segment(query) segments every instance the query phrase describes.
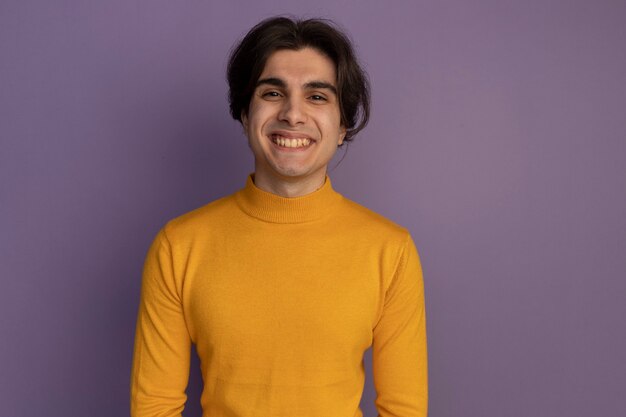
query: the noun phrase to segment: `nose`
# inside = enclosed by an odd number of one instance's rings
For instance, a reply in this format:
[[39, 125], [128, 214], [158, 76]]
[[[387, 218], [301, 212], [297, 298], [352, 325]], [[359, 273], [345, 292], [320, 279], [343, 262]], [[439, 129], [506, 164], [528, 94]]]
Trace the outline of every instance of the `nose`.
[[280, 120], [288, 123], [293, 126], [300, 124], [303, 124], [306, 120], [306, 111], [304, 105], [299, 98], [295, 96], [291, 96], [283, 101], [282, 106], [280, 110], [279, 117]]

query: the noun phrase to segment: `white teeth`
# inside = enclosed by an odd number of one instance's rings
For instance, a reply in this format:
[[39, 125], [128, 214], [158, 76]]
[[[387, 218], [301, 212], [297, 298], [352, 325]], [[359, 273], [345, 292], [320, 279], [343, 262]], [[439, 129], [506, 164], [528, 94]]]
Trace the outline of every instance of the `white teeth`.
[[276, 135], [272, 135], [273, 142], [283, 147], [293, 148], [304, 147], [309, 145], [311, 141], [307, 138], [286, 138], [280, 137]]

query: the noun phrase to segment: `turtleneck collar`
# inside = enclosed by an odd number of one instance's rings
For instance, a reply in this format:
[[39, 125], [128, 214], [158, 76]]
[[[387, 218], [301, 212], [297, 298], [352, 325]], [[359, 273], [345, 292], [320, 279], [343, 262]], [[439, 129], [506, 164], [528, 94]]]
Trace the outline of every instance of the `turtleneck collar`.
[[333, 189], [330, 178], [326, 175], [324, 184], [314, 192], [299, 197], [287, 198], [260, 189], [253, 183], [253, 173], [248, 175], [245, 187], [235, 193], [235, 198], [240, 207], [246, 214], [264, 221], [276, 223], [302, 223], [317, 220], [326, 216], [336, 207], [342, 196]]

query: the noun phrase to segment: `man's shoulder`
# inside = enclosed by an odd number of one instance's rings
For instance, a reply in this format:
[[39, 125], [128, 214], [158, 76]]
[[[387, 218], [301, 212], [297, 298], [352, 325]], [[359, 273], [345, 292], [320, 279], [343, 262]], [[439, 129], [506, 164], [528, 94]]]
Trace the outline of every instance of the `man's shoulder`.
[[234, 193], [226, 196], [213, 200], [206, 204], [176, 217], [168, 221], [163, 228], [166, 235], [171, 238], [191, 237], [200, 233], [204, 233], [210, 229], [213, 230], [218, 227], [227, 223], [232, 216], [236, 203], [234, 197]]
[[344, 209], [342, 212], [342, 221], [355, 230], [359, 230], [366, 234], [373, 236], [382, 237], [384, 236], [396, 240], [403, 241], [408, 238], [409, 233], [408, 229], [387, 217], [361, 204], [349, 199], [343, 196]]

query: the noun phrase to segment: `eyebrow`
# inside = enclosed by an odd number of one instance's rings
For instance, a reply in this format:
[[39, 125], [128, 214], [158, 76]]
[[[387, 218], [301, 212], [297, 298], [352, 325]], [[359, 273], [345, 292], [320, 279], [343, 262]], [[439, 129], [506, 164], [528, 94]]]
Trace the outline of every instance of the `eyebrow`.
[[[335, 86], [327, 82], [323, 81], [311, 81], [304, 84], [303, 87], [306, 89], [325, 89], [330, 90], [333, 94], [337, 95], [337, 91]], [[282, 79], [273, 77], [257, 80], [256, 87], [265, 84], [270, 85], [282, 88], [286, 88], [286, 83]]]

